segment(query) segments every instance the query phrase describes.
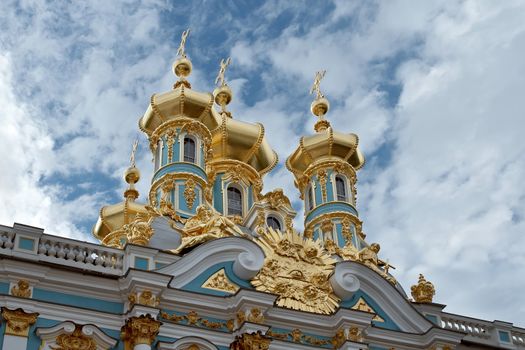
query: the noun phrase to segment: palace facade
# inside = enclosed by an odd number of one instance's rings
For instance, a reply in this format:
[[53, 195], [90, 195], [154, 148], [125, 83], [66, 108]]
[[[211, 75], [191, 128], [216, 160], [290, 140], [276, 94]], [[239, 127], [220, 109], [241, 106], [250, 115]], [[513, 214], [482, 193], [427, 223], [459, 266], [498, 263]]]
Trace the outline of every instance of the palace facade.
[[319, 87], [324, 72], [317, 72], [311, 93], [315, 95], [310, 109], [317, 119], [313, 133], [302, 137], [285, 162], [287, 169], [293, 174], [300, 198], [304, 201], [304, 227], [300, 232], [292, 226], [297, 213], [281, 189], [263, 192], [263, 179], [279, 161], [266, 138], [264, 126], [241, 121], [228, 110], [233, 94], [224, 77], [230, 60], [223, 60], [213, 93], [194, 91], [190, 83], [192, 64], [185, 51], [186, 31], [172, 69], [178, 78], [171, 91], [153, 95], [137, 126], [147, 136], [153, 159], [154, 172], [146, 202], [137, 201], [139, 194], [135, 187], [141, 176], [134, 162], [136, 144], [124, 179], [128, 185], [121, 202], [103, 207], [92, 233], [101, 243], [95, 244], [45, 234], [42, 229], [19, 224], [0, 226], [0, 298], [1, 314], [0, 343], [5, 350], [96, 350], [117, 349], [126, 350], [357, 349], [383, 350], [492, 348], [525, 349], [525, 330], [506, 322], [481, 320], [445, 312], [445, 305], [434, 303], [435, 286], [422, 275], [409, 290], [398, 283], [388, 262], [381, 258], [380, 245], [367, 241], [356, 207], [357, 172], [365, 163], [357, 135], [332, 129], [327, 116], [331, 106]]

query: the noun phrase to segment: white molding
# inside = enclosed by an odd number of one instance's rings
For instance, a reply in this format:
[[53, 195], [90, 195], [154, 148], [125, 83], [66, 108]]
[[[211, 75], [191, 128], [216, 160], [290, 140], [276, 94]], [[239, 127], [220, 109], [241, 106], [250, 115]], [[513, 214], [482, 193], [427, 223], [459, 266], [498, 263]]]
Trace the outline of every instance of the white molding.
[[[72, 334], [76, 328], [76, 324], [70, 321], [65, 321], [55, 326], [46, 328], [40, 327], [36, 329], [36, 334], [43, 340], [43, 350], [48, 348], [53, 349], [56, 344], [55, 342], [57, 337], [62, 334]], [[95, 342], [98, 350], [106, 350], [113, 347], [117, 344], [118, 340], [108, 336], [96, 326], [92, 324], [86, 324], [84, 325], [78, 324], [83, 327], [81, 329], [82, 334], [93, 339]]]
[[239, 237], [228, 237], [211, 241], [197, 247], [177, 261], [169, 265], [159, 269], [156, 272], [173, 276], [174, 277], [169, 286], [173, 288], [180, 288], [191, 282], [193, 279], [214, 265], [223, 262], [234, 261], [233, 269], [238, 278], [245, 279], [249, 279], [257, 274], [263, 265], [265, 256], [261, 248], [255, 243], [247, 239]]
[[179, 350], [186, 349], [191, 345], [197, 345], [199, 349], [206, 350], [219, 350], [216, 346], [207, 340], [203, 338], [196, 336], [188, 336], [180, 339], [172, 343], [162, 342], [158, 342], [157, 346], [159, 350]]
[[349, 274], [355, 275], [359, 279], [360, 285], [360, 289], [376, 302], [379, 306], [403, 332], [418, 333], [426, 332], [434, 325], [417, 311], [411, 304], [396, 288], [377, 273], [364, 265], [355, 262], [347, 261], [343, 261], [336, 264], [336, 270], [344, 271]]

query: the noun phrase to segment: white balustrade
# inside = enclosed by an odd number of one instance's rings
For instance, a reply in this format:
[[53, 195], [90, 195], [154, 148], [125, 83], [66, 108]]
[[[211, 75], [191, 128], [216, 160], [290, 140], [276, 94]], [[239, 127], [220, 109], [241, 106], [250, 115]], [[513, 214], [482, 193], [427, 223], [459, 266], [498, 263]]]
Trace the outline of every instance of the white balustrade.
[[519, 347], [525, 347], [525, 329], [523, 329], [522, 332], [520, 332], [513, 330], [511, 332], [511, 338], [513, 343]]
[[[73, 267], [116, 275], [123, 275], [124, 253], [122, 250], [85, 242], [54, 236], [42, 234], [39, 240], [37, 252], [37, 259], [41, 261], [65, 265]], [[0, 254], [17, 254], [14, 251], [14, 245], [16, 233], [14, 229], [0, 227]]]
[[468, 318], [455, 315], [447, 315], [441, 315], [442, 324], [442, 328], [458, 331], [464, 332], [471, 336], [484, 339], [489, 339], [491, 336], [491, 330], [493, 327], [490, 322], [485, 322], [481, 320]]

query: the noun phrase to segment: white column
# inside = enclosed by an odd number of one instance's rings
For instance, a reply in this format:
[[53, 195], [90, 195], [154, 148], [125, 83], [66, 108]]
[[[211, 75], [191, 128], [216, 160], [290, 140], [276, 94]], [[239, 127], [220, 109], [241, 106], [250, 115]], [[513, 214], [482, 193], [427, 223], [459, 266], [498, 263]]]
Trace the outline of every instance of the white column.
[[15, 350], [16, 349], [25, 350], [27, 347], [27, 342], [28, 338], [26, 337], [10, 335], [5, 334], [4, 337], [2, 349], [11, 349]]
[[133, 350], [151, 350], [151, 346], [146, 344], [139, 344], [135, 345], [135, 346]]

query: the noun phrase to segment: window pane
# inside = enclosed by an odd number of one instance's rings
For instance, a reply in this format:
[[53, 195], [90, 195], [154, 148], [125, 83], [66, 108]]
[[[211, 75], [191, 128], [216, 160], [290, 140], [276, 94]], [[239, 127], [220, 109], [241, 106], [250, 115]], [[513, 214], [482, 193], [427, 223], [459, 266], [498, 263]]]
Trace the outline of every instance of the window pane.
[[273, 216], [268, 216], [267, 220], [267, 226], [272, 228], [276, 230], [281, 230], [281, 225], [278, 219]]
[[242, 216], [242, 196], [241, 191], [234, 187], [228, 187], [227, 192], [228, 215], [237, 215]]
[[340, 201], [345, 201], [347, 200], [346, 193], [346, 189], [344, 180], [340, 177], [338, 177], [340, 176], [336, 177], [336, 184], [337, 200]]
[[195, 141], [189, 137], [185, 137], [184, 140], [184, 161], [187, 162], [195, 163]]
[[312, 191], [311, 187], [308, 187], [306, 191], [307, 191], [307, 206], [309, 210], [313, 209], [314, 202], [313, 201]]

